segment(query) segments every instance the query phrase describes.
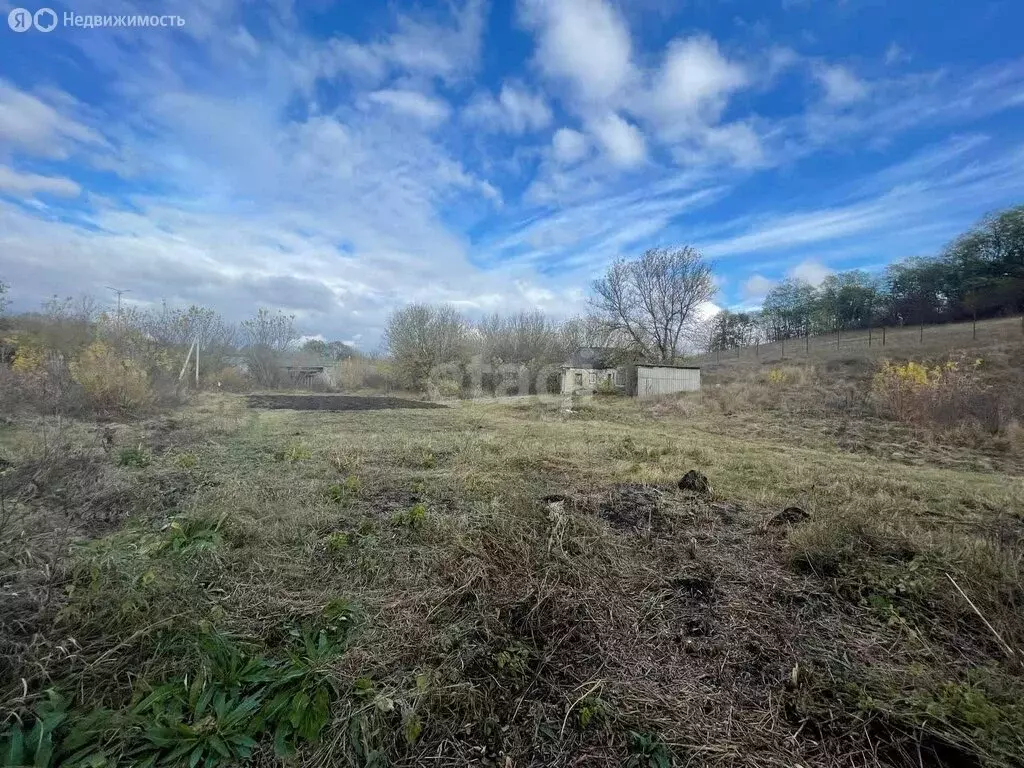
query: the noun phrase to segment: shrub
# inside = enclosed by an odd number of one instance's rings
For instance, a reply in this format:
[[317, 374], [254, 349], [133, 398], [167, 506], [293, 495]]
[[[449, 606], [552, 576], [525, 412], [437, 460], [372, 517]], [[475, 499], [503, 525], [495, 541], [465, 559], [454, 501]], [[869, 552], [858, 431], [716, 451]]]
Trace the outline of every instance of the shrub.
[[800, 385], [807, 384], [813, 373], [813, 368], [806, 366], [782, 365], [770, 369], [767, 374], [767, 383], [773, 386], [779, 386]]
[[383, 361], [356, 357], [351, 357], [337, 363], [330, 371], [331, 383], [341, 391], [353, 391], [365, 389], [390, 391], [395, 388], [392, 371], [388, 363]]
[[19, 369], [0, 365], [0, 410], [11, 413], [22, 409], [51, 414], [75, 414], [83, 410], [84, 402], [82, 388], [72, 379], [67, 366], [59, 355], [47, 352], [36, 365], [37, 360], [26, 356], [19, 358]]
[[101, 410], [117, 409], [130, 411], [150, 403], [154, 398], [148, 374], [138, 363], [120, 356], [108, 343], [96, 341], [89, 345], [81, 354], [78, 360], [71, 364], [71, 371], [75, 381], [82, 386], [91, 405]]
[[443, 377], [429, 380], [427, 389], [432, 398], [456, 398], [461, 395], [462, 389], [459, 381], [450, 377]]
[[239, 368], [231, 366], [223, 368], [209, 379], [214, 382], [216, 387], [231, 392], [241, 392], [248, 391], [251, 387], [251, 381]]
[[983, 361], [977, 359], [969, 362], [951, 360], [941, 364], [930, 365], [911, 361], [901, 364], [884, 360], [872, 380], [872, 391], [880, 407], [893, 418], [921, 425], [936, 425], [947, 427], [973, 420], [994, 433], [1000, 426], [999, 399], [981, 381], [977, 373]]
[[595, 392], [597, 395], [606, 396], [614, 396], [624, 394], [623, 391], [616, 387], [613, 381], [609, 379], [603, 379], [597, 384]]
[[21, 374], [42, 373], [47, 360], [47, 350], [39, 338], [31, 335], [22, 333], [13, 335], [7, 342], [15, 349], [11, 366], [12, 370]]

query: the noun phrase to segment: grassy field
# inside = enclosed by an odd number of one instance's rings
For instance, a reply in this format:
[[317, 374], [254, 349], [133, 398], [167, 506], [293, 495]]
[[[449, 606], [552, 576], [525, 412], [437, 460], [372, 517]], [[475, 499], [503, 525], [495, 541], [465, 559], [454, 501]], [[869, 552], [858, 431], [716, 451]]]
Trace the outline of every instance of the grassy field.
[[[448, 408], [335, 412], [252, 409], [241, 396], [206, 394], [171, 415], [139, 423], [102, 425], [23, 419], [0, 427], [0, 562], [3, 568], [0, 661], [8, 725], [0, 740], [4, 764], [74, 765], [605, 766], [1020, 765], [1024, 760], [1024, 479], [1019, 433], [927, 430], [873, 417], [864, 402], [862, 362], [841, 361], [769, 375], [762, 367], [707, 371], [704, 396], [647, 403], [609, 397], [564, 408], [561, 399], [455, 404]], [[679, 490], [676, 483], [690, 469], [708, 476], [708, 491]], [[986, 351], [1007, 376], [1020, 350]]]

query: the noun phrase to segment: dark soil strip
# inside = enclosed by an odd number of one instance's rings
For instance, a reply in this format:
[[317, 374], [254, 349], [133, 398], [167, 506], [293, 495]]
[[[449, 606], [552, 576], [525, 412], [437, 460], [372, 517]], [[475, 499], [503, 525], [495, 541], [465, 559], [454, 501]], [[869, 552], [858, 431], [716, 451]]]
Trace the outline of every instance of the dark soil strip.
[[411, 408], [418, 409], [446, 407], [437, 403], [401, 399], [390, 397], [368, 397], [337, 395], [249, 395], [247, 404], [252, 408], [304, 410], [342, 411], [365, 410], [381, 410]]

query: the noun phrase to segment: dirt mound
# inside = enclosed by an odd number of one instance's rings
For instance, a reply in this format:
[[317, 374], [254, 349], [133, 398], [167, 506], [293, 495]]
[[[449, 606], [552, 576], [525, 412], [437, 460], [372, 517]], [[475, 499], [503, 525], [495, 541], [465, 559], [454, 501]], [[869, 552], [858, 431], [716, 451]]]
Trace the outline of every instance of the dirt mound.
[[300, 410], [355, 411], [402, 409], [420, 409], [443, 408], [442, 404], [423, 401], [408, 400], [392, 397], [333, 395], [249, 395], [247, 404], [252, 408]]
[[711, 493], [711, 487], [708, 478], [703, 474], [694, 470], [690, 470], [679, 480], [678, 487], [682, 490], [687, 490], [706, 495]]

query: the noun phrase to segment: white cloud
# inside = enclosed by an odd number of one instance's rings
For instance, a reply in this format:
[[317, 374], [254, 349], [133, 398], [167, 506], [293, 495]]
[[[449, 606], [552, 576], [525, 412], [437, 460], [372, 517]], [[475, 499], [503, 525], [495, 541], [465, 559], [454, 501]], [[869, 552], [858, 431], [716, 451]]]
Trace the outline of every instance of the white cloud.
[[406, 15], [398, 18], [398, 30], [385, 42], [372, 47], [375, 52], [402, 69], [452, 80], [463, 76], [474, 69], [478, 61], [483, 33], [485, 4], [482, 0], [467, 0], [461, 8], [456, 8], [454, 12], [454, 25], [440, 23], [430, 20], [418, 20]]
[[477, 95], [465, 109], [463, 115], [469, 123], [494, 131], [501, 131], [517, 134], [539, 130], [547, 127], [552, 119], [552, 113], [543, 97], [532, 93], [522, 86], [515, 83], [504, 83], [497, 99], [486, 93]]
[[446, 120], [451, 110], [449, 105], [443, 101], [413, 90], [385, 89], [372, 92], [367, 97], [368, 101], [385, 106], [397, 113], [417, 119], [428, 125], [436, 125]]
[[584, 134], [572, 129], [563, 127], [557, 130], [552, 138], [552, 153], [555, 160], [562, 164], [572, 164], [584, 158], [589, 150], [589, 142]]
[[499, 98], [499, 103], [508, 116], [513, 132], [519, 133], [528, 130], [537, 130], [545, 128], [550, 124], [552, 117], [551, 112], [543, 98], [532, 94], [522, 88], [505, 83], [502, 88]]
[[753, 78], [744, 66], [727, 58], [714, 40], [704, 35], [673, 40], [667, 48], [660, 68], [649, 74], [650, 87], [637, 93], [629, 102], [632, 110], [652, 127], [655, 138], [669, 147], [671, 156], [683, 166], [728, 165], [752, 167], [762, 164], [764, 153], [759, 133], [751, 123], [742, 121], [721, 125], [719, 121], [731, 97], [739, 91], [753, 85]]
[[766, 80], [771, 81], [779, 75], [800, 62], [801, 58], [799, 54], [791, 48], [784, 46], [773, 46], [769, 52], [767, 62], [767, 70], [764, 72]]
[[524, 23], [538, 34], [537, 64], [549, 77], [567, 80], [575, 87], [575, 96], [587, 103], [603, 104], [620, 95], [633, 76], [631, 41], [626, 23], [613, 6], [603, 0], [523, 0], [520, 6]]
[[787, 271], [787, 276], [804, 281], [814, 286], [818, 286], [835, 271], [814, 260], [809, 259], [801, 262]]
[[97, 133], [68, 114], [59, 112], [55, 106], [34, 95], [23, 92], [0, 79], [0, 143], [5, 143], [31, 154], [48, 158], [63, 159], [69, 155], [69, 146], [77, 143], [98, 144], [102, 141]]
[[603, 147], [610, 161], [617, 166], [627, 168], [634, 167], [644, 162], [646, 155], [646, 145], [642, 134], [636, 127], [612, 111], [591, 123], [589, 127], [597, 140]]
[[775, 285], [775, 281], [759, 274], [754, 274], [745, 281], [742, 286], [742, 295], [744, 300], [756, 300], [763, 299], [767, 294]]
[[[961, 125], [1012, 105], [1024, 92], [1024, 59], [984, 69], [879, 77], [865, 96], [838, 109], [823, 101], [788, 116], [726, 113], [740, 89], [767, 90], [766, 73], [817, 66], [787, 49], [737, 52], [702, 36], [680, 39], [664, 50], [634, 51], [618, 0], [522, 1], [524, 23], [537, 37], [536, 55], [520, 81], [467, 83], [479, 68], [484, 6], [479, 1], [393, 15], [394, 25], [360, 40], [306, 34], [276, 3], [256, 39], [243, 30], [236, 0], [203, 5], [206, 21], [177, 35], [137, 35], [127, 29], [66, 39], [87, 77], [110, 81], [102, 102], [87, 104], [53, 90], [22, 91], [0, 84], [0, 184], [18, 192], [0, 197], [0, 246], [6, 276], [27, 300], [124, 283], [140, 301], [201, 302], [238, 319], [260, 303], [298, 313], [302, 331], [374, 343], [387, 312], [407, 300], [453, 301], [475, 311], [539, 306], [557, 314], [578, 309], [587, 282], [614, 256], [634, 254], [655, 242], [704, 240], [708, 256], [778, 251], [774, 265], [748, 260], [729, 284], [738, 292], [748, 272], [776, 275], [800, 259], [851, 260], [916, 252], [962, 227], [973, 215], [1024, 194], [1024, 155], [990, 157], [1006, 144], [1001, 136], [950, 147], [947, 160], [919, 158], [865, 182], [795, 190], [782, 174], [771, 198], [775, 213], [736, 220], [706, 208], [725, 197], [750, 168], [785, 162], [839, 142], [858, 152], [868, 137], [884, 137], [909, 127]], [[440, 127], [451, 107], [437, 95], [460, 99], [477, 90], [491, 94], [483, 115], [515, 138], [481, 141], [463, 124]], [[98, 166], [138, 179], [129, 198], [91, 185]], [[12, 195], [71, 193], [84, 186], [82, 198], [61, 209], [50, 199], [34, 208]], [[658, 88], [668, 88], [663, 108], [677, 119], [657, 119]], [[556, 104], [566, 127], [554, 130], [552, 113]]]
[[0, 166], [0, 192], [4, 192], [18, 196], [31, 196], [39, 192], [48, 193], [60, 196], [73, 197], [80, 195], [81, 189], [77, 183], [68, 179], [59, 177], [52, 177], [29, 173], [21, 173], [5, 166]]
[[695, 309], [695, 316], [697, 321], [702, 322], [708, 320], [721, 312], [722, 308], [716, 303], [709, 301], [699, 303]]
[[717, 43], [708, 36], [699, 36], [675, 40], [667, 48], [662, 67], [656, 78], [652, 94], [654, 110], [668, 119], [692, 115], [699, 112], [702, 120], [710, 122], [716, 120], [724, 106], [727, 96], [747, 84], [748, 78], [743, 67], [727, 59], [720, 53]]
[[750, 124], [737, 122], [724, 125], [694, 129], [692, 134], [680, 140], [672, 150], [673, 157], [682, 165], [700, 165], [717, 162], [724, 162], [743, 168], [754, 168], [762, 164], [765, 158], [761, 138]]
[[911, 61], [911, 57], [904, 49], [895, 42], [891, 42], [886, 51], [884, 57], [885, 64], [888, 66]]
[[824, 90], [825, 101], [829, 104], [837, 106], [848, 105], [865, 99], [869, 90], [867, 85], [848, 69], [840, 65], [822, 65], [815, 66], [813, 73], [818, 82]]

